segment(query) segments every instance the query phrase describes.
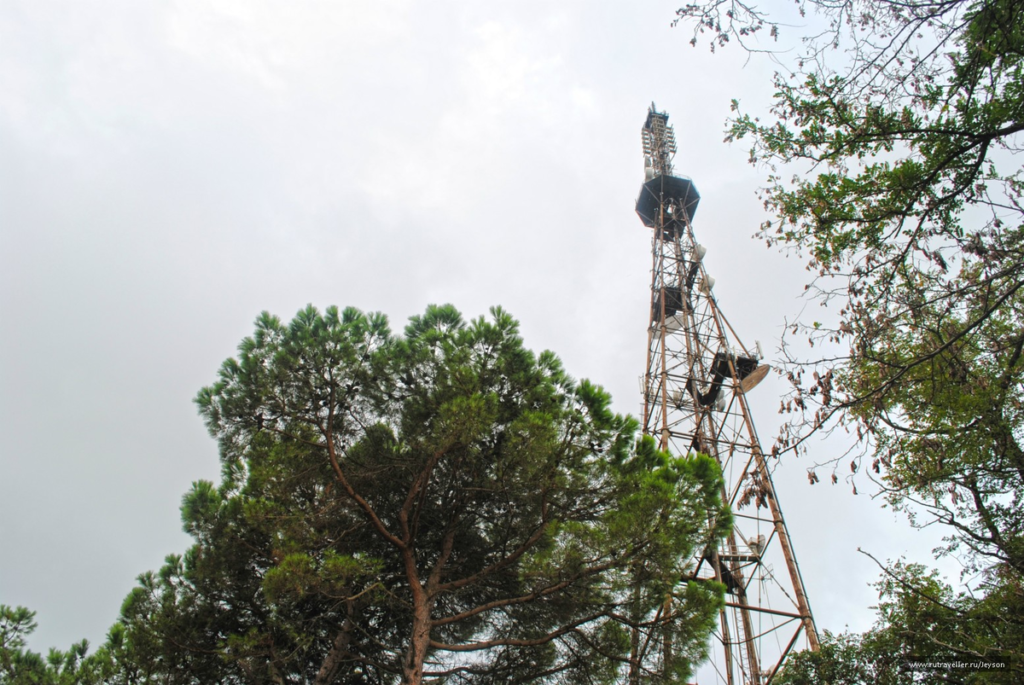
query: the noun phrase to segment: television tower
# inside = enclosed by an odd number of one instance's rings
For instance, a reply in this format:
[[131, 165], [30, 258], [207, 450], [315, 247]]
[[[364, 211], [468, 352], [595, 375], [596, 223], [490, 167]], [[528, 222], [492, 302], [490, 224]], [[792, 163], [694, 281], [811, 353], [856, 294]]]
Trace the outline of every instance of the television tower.
[[677, 148], [667, 114], [657, 111], [652, 103], [642, 130], [646, 177], [635, 208], [644, 224], [653, 229], [651, 299], [646, 372], [643, 378], [643, 431], [655, 438], [660, 448], [679, 455], [701, 452], [717, 459], [724, 477], [723, 498], [733, 510], [734, 528], [717, 547], [707, 549], [694, 561], [690, 581], [716, 580], [726, 586], [725, 604], [719, 616], [708, 663], [701, 667], [701, 675], [713, 668], [717, 682], [732, 685], [770, 685], [788, 655], [796, 648], [818, 649], [817, 633], [786, 524], [748, 406], [747, 394], [768, 374], [759, 343], [752, 348], [744, 345], [720, 309], [712, 291], [714, 283], [702, 264], [706, 249], [695, 241], [692, 222], [700, 197], [691, 179], [674, 175], [671, 161]]

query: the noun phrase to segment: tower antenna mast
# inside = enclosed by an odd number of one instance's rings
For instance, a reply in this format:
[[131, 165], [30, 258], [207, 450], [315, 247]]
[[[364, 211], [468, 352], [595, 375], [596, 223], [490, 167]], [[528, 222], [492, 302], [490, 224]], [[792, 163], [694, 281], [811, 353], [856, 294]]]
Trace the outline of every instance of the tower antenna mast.
[[652, 232], [652, 277], [646, 372], [642, 378], [644, 432], [654, 437], [660, 448], [682, 456], [699, 452], [715, 458], [723, 472], [723, 499], [731, 506], [734, 524], [729, 534], [719, 544], [702, 551], [694, 561], [689, 582], [716, 580], [726, 586], [725, 604], [721, 610], [708, 661], [700, 673], [714, 672], [717, 682], [729, 685], [770, 685], [790, 652], [800, 648], [819, 649], [817, 632], [789, 534], [748, 405], [747, 395], [768, 373], [759, 344], [749, 348], [738, 337], [720, 309], [713, 292], [714, 281], [704, 267], [705, 248], [696, 243], [692, 223], [700, 197], [691, 179], [674, 175], [672, 161], [677, 146], [667, 115], [651, 105], [642, 132], [646, 177], [636, 204], [637, 215]]

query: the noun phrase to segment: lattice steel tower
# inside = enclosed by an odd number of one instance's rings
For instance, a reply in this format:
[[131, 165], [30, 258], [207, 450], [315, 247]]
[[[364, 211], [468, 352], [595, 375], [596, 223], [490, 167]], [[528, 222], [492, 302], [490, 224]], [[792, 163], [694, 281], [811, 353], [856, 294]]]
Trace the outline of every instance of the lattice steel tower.
[[651, 106], [642, 132], [646, 176], [635, 209], [645, 225], [653, 229], [651, 303], [646, 373], [642, 379], [644, 397], [643, 424], [645, 432], [655, 437], [661, 447], [675, 454], [704, 453], [716, 458], [724, 473], [724, 497], [733, 510], [734, 526], [729, 536], [715, 549], [707, 548], [693, 564], [692, 579], [717, 579], [727, 587], [726, 604], [720, 615], [709, 662], [699, 670], [702, 678], [714, 671], [717, 681], [731, 685], [768, 685], [789, 653], [797, 647], [818, 648], [816, 629], [787, 529], [747, 403], [747, 393], [769, 372], [759, 346], [745, 347], [721, 311], [712, 292], [714, 282], [703, 266], [704, 248], [696, 242], [691, 223], [700, 197], [691, 179], [673, 175], [672, 159], [677, 147], [668, 117]]

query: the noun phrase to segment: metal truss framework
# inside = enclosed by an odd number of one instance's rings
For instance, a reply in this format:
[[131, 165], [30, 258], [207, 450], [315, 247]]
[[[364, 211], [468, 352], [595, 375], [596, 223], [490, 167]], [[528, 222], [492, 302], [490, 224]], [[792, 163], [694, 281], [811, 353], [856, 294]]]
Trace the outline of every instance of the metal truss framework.
[[676, 147], [667, 115], [651, 107], [643, 131], [647, 178], [637, 202], [637, 212], [645, 224], [653, 229], [651, 303], [646, 372], [642, 379], [644, 431], [672, 454], [704, 453], [717, 459], [724, 476], [723, 497], [733, 510], [734, 524], [729, 536], [715, 549], [708, 548], [694, 563], [690, 580], [716, 579], [727, 587], [726, 603], [720, 615], [709, 662], [700, 673], [714, 671], [718, 682], [733, 685], [769, 685], [793, 648], [818, 649], [817, 633], [789, 535], [748, 406], [747, 394], [770, 369], [761, 363], [760, 345], [752, 349], [744, 345], [720, 310], [702, 260], [705, 252], [695, 239], [691, 222], [700, 197], [691, 180], [673, 175], [671, 159]]

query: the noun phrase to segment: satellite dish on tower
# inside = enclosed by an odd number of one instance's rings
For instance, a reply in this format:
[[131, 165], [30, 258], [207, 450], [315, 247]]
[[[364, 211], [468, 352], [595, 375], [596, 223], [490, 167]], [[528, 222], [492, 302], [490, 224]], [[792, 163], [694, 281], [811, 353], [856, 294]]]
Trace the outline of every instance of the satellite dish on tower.
[[745, 394], [761, 382], [767, 375], [771, 368], [768, 364], [760, 364], [752, 372], [741, 380], [739, 384], [740, 391]]

